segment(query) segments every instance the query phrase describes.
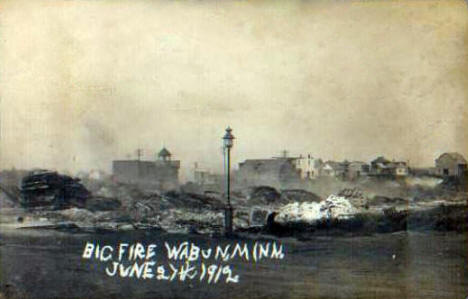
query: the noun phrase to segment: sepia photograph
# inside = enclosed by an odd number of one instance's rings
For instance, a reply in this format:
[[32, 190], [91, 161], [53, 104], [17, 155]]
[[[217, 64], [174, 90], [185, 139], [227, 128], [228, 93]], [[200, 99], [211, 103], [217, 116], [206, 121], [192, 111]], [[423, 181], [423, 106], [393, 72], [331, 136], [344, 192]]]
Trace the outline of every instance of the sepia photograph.
[[0, 299], [370, 299], [468, 299], [468, 2], [464, 0], [93, 0], [0, 0]]

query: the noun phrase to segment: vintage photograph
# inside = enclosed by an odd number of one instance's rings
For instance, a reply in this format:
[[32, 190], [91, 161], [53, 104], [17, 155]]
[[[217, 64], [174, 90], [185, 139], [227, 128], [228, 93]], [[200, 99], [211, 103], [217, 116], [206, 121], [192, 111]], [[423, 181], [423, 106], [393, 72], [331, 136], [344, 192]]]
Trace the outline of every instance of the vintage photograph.
[[463, 299], [468, 297], [468, 1], [461, 0], [289, 0], [191, 0], [0, 0], [0, 299], [153, 299], [278, 299], [385, 298]]

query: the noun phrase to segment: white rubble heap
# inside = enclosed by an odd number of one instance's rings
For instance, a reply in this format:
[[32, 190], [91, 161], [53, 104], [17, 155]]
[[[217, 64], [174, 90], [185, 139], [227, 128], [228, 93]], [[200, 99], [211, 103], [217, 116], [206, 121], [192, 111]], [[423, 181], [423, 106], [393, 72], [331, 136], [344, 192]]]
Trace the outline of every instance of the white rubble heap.
[[322, 219], [345, 219], [350, 218], [353, 214], [357, 213], [357, 209], [351, 205], [351, 203], [344, 197], [331, 194], [326, 200], [324, 200], [318, 203], [314, 202], [306, 202], [300, 203], [296, 202], [288, 204], [278, 210], [278, 214], [275, 218], [276, 221], [281, 223], [292, 222], [303, 222], [312, 223]]

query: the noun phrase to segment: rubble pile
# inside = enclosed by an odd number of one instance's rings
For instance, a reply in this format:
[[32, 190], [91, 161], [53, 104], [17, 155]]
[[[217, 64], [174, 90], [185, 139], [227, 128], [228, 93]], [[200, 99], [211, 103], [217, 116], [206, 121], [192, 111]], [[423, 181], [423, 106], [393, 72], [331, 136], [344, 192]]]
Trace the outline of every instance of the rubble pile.
[[44, 170], [38, 170], [40, 171], [35, 171], [24, 177], [21, 183], [21, 195], [20, 202], [23, 207], [52, 206], [56, 208], [65, 208], [73, 206], [83, 207], [90, 196], [90, 192], [81, 184], [79, 179], [70, 177], [70, 176], [58, 174], [57, 172]]
[[357, 188], [345, 188], [338, 193], [338, 196], [342, 196], [346, 198], [359, 198], [363, 197], [363, 191]]
[[247, 198], [248, 202], [253, 205], [264, 205], [278, 203], [281, 197], [281, 195], [275, 188], [268, 186], [258, 186], [250, 189]]
[[[170, 214], [161, 219], [161, 226], [167, 231], [172, 231], [183, 228], [187, 229], [190, 232], [196, 232], [200, 233], [217, 231], [222, 229], [224, 221], [224, 213], [220, 211], [206, 211], [203, 213], [198, 213], [191, 210], [183, 210], [175, 209], [171, 210]], [[173, 226], [176, 224], [176, 227]]]
[[282, 190], [281, 193], [281, 201], [285, 203], [294, 202], [318, 202], [322, 201], [322, 198], [315, 194], [301, 189], [290, 189], [288, 190]]
[[335, 219], [347, 219], [353, 216], [357, 211], [353, 206], [346, 198], [341, 196], [338, 196], [331, 194], [325, 201], [321, 202], [321, 211], [326, 213], [326, 218]]
[[300, 222], [313, 223], [322, 219], [346, 219], [354, 215], [357, 211], [346, 198], [341, 196], [331, 195], [326, 199], [319, 203], [313, 202], [301, 202], [303, 203], [296, 202], [288, 204], [281, 208], [279, 210], [275, 220], [281, 223], [292, 222]]
[[[130, 184], [117, 183], [110, 180], [89, 180], [85, 185], [78, 179], [49, 171], [40, 171], [25, 176], [17, 195], [9, 189], [3, 192], [3, 196], [18, 198], [17, 205], [22, 204], [26, 214], [21, 216], [21, 224], [26, 226], [29, 218], [48, 227], [65, 227], [87, 231], [114, 231], [140, 229], [154, 229], [172, 232], [207, 233], [214, 233], [222, 230], [224, 226], [224, 210], [227, 200], [222, 193], [210, 191], [198, 192], [193, 188], [183, 188], [178, 191], [165, 192]], [[362, 190], [355, 186], [340, 186], [344, 189], [323, 199], [314, 193], [300, 189], [290, 189], [280, 190], [267, 186], [261, 186], [235, 190], [231, 194], [231, 202], [234, 208], [234, 226], [236, 230], [251, 229], [270, 233], [276, 229], [291, 230], [311, 230], [334, 226], [347, 230], [365, 228], [369, 231], [385, 231], [389, 226], [391, 231], [404, 228], [408, 218], [419, 226], [440, 227], [448, 223], [454, 223], [454, 227], [462, 227], [459, 220], [462, 215], [455, 210], [440, 210], [451, 217], [436, 216], [442, 219], [434, 223], [422, 212], [415, 217], [408, 214], [406, 210], [422, 207], [426, 209], [439, 207], [428, 205], [427, 198], [431, 204], [449, 203], [461, 203], [468, 198], [466, 193], [450, 189], [450, 181], [445, 182], [445, 188], [441, 188], [442, 183], [432, 180], [415, 180], [398, 186], [398, 192], [392, 192], [398, 183], [379, 183], [387, 192], [374, 194], [367, 189]], [[14, 201], [9, 200], [9, 204], [14, 206]]]
[[63, 217], [63, 220], [65, 220], [82, 223], [95, 223], [98, 219], [98, 215], [86, 209], [82, 209], [74, 207], [73, 208], [62, 210], [57, 213], [59, 215]]
[[120, 201], [114, 198], [101, 197], [97, 197], [95, 196], [88, 199], [85, 206], [86, 209], [92, 211], [110, 211], [114, 210], [119, 209], [122, 205]]
[[299, 189], [286, 189], [279, 191], [272, 187], [266, 186], [257, 186], [250, 189], [248, 194], [246, 203], [251, 206], [261, 206], [282, 205], [287, 204], [293, 202], [319, 202], [323, 199], [321, 197], [311, 192], [305, 190]]
[[212, 209], [216, 210], [224, 208], [224, 203], [220, 200], [216, 198], [200, 194], [179, 192], [173, 191], [169, 192], [165, 193], [162, 197], [168, 201], [175, 208], [182, 208], [199, 209], [197, 210], [204, 209]]

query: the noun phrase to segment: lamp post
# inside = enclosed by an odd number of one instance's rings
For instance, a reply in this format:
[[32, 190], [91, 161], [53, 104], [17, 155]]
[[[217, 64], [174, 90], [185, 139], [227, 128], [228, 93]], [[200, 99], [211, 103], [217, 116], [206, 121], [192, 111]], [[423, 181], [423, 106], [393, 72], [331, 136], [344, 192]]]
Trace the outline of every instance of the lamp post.
[[225, 134], [222, 139], [223, 139], [224, 151], [225, 161], [226, 183], [226, 189], [227, 205], [225, 209], [225, 234], [228, 235], [232, 234], [233, 228], [233, 209], [231, 205], [230, 196], [230, 151], [233, 145], [234, 136], [232, 134], [232, 128], [228, 127]]

